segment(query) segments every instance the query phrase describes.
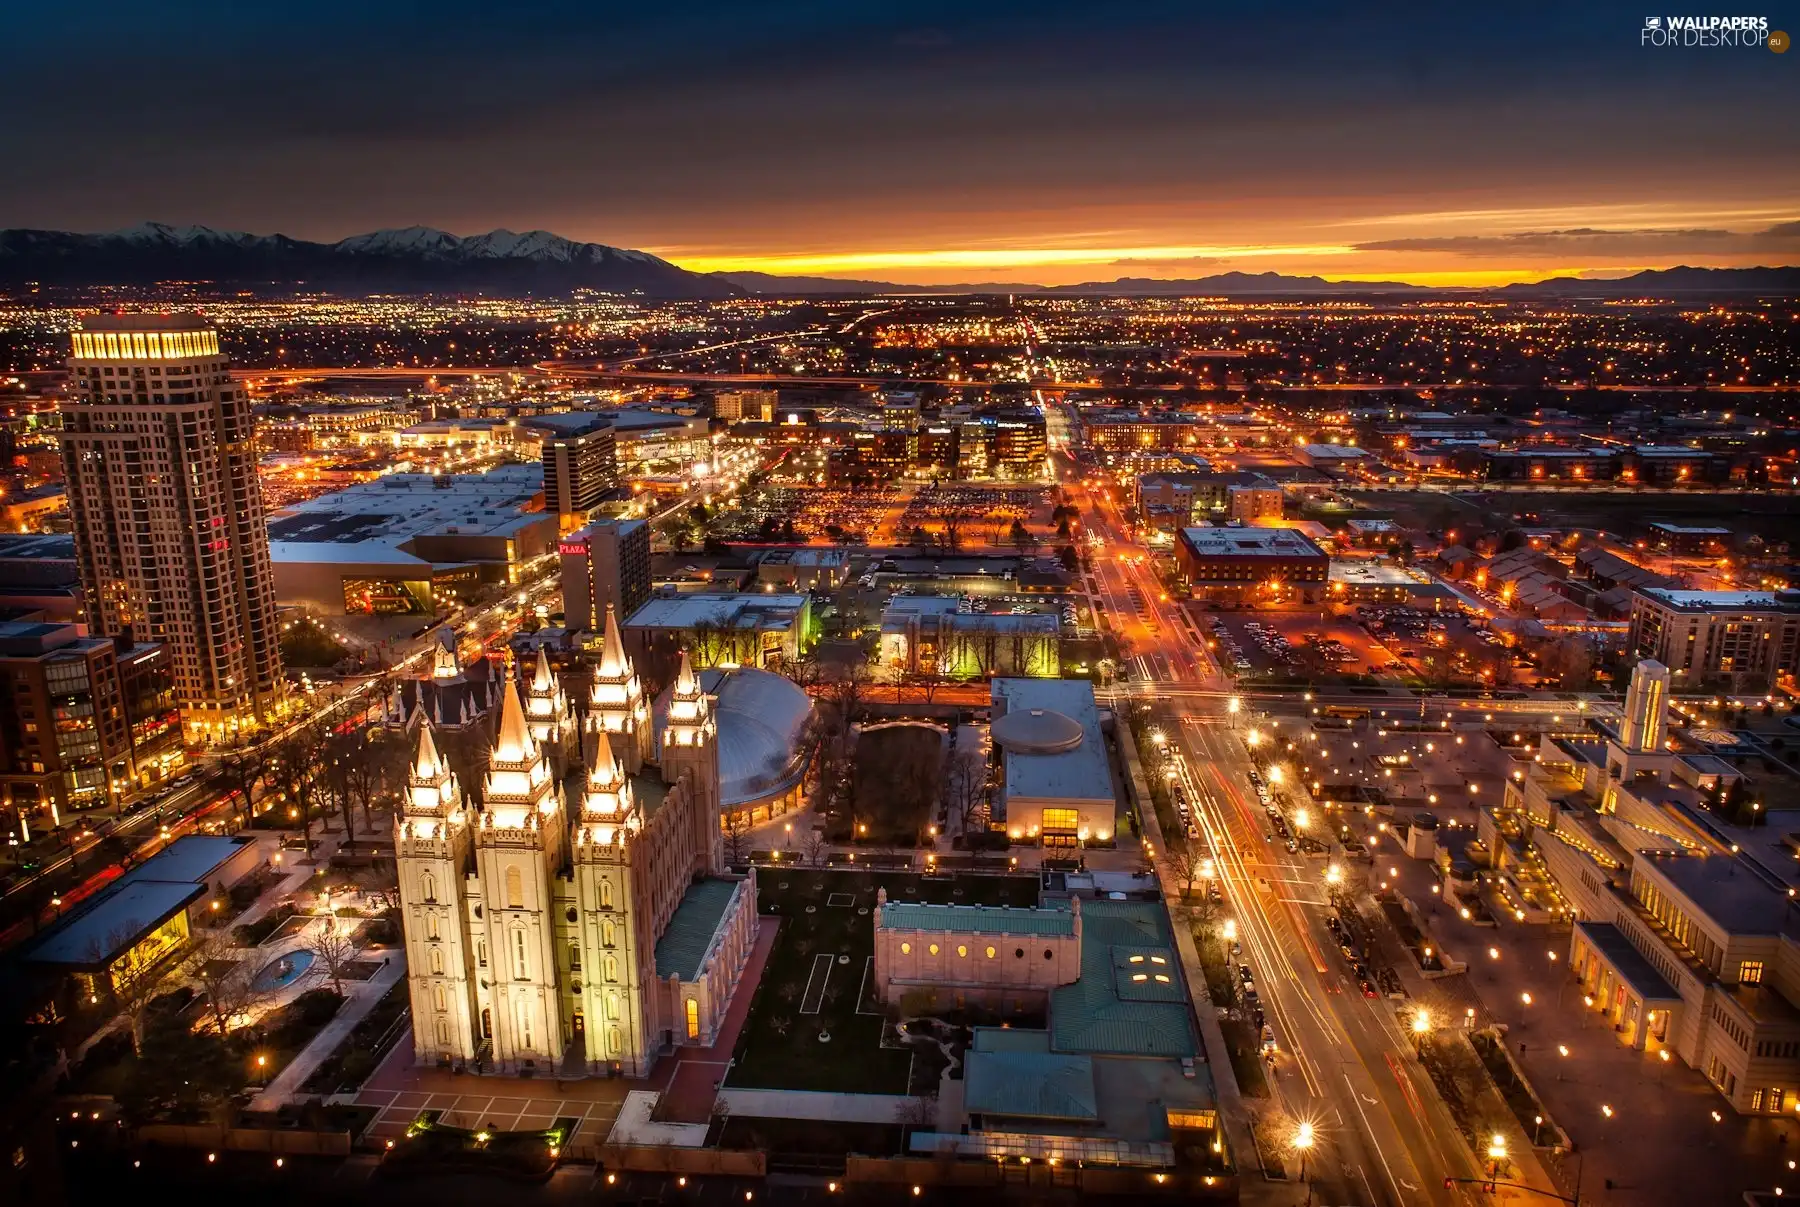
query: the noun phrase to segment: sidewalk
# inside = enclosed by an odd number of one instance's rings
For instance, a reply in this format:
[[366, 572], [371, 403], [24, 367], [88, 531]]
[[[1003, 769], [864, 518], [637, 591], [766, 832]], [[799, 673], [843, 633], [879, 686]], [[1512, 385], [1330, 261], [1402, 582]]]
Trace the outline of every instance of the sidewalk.
[[395, 951], [387, 957], [385, 965], [369, 981], [345, 985], [346, 999], [337, 1013], [303, 1050], [251, 1101], [250, 1110], [271, 1111], [305, 1096], [300, 1089], [304, 1082], [339, 1045], [391, 987], [405, 976], [407, 967], [404, 951]]

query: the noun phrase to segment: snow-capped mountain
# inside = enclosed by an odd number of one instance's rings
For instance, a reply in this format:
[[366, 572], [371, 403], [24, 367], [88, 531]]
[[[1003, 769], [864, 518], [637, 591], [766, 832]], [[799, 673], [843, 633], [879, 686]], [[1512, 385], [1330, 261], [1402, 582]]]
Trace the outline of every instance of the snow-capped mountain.
[[522, 233], [502, 229], [467, 237], [424, 226], [374, 231], [326, 244], [268, 235], [148, 222], [120, 230], [93, 234], [25, 229], [0, 230], [0, 287], [33, 284], [54, 286], [143, 285], [175, 280], [269, 289], [300, 288], [362, 293], [418, 291], [552, 293], [591, 289], [663, 298], [733, 296], [742, 292], [728, 282], [689, 272], [646, 252], [574, 241], [541, 229]]

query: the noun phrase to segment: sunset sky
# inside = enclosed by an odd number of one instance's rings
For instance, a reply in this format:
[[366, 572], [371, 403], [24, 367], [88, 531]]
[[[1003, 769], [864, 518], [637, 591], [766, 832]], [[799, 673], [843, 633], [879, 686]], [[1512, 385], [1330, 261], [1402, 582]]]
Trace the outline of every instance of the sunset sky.
[[[466, 235], [504, 226], [646, 249], [685, 265], [919, 282], [1060, 282], [1263, 270], [1428, 283], [1492, 283], [1564, 274], [1619, 275], [1642, 267], [1800, 263], [1800, 163], [1792, 128], [1800, 103], [1800, 52], [1641, 47], [1644, 4], [1142, 5], [1088, 2], [847, 4], [355, 3], [261, 6], [171, 0], [162, 5], [6, 5], [0, 15], [0, 225], [100, 231], [152, 220], [327, 240], [382, 227], [428, 224]], [[1772, 28], [1800, 32], [1800, 4], [1766, 10]]]

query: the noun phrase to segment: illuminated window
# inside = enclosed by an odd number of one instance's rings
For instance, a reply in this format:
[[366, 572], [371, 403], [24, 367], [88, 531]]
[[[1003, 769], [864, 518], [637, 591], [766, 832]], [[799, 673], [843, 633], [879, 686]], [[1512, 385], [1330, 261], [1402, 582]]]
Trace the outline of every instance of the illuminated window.
[[939, 954], [939, 946], [934, 943], [929, 945], [929, 954], [934, 956]]
[[437, 1011], [441, 1013], [445, 1012], [448, 1007], [446, 991], [441, 985], [434, 988], [434, 1004]]
[[609, 955], [605, 958], [604, 971], [606, 981], [610, 983], [617, 983], [619, 975], [619, 965], [616, 957]]
[[421, 874], [421, 891], [423, 900], [428, 903], [437, 903], [435, 877], [427, 870]]
[[616, 945], [616, 928], [612, 920], [608, 919], [602, 922], [601, 931], [602, 942], [604, 946], [611, 947]]
[[426, 933], [428, 939], [436, 940], [440, 937], [439, 930], [439, 918], [433, 913], [428, 913], [426, 917]]
[[1041, 820], [1041, 828], [1046, 831], [1075, 831], [1079, 824], [1078, 811], [1073, 809], [1043, 809]]
[[505, 875], [505, 889], [508, 908], [520, 909], [524, 907], [524, 897], [522, 883], [522, 874], [518, 867], [514, 866], [506, 868]]
[[610, 880], [602, 879], [598, 885], [598, 896], [599, 908], [610, 910], [613, 906], [612, 886]]
[[1139, 983], [1147, 981], [1148, 977], [1148, 974], [1140, 973], [1134, 973], [1131, 978], [1134, 983]]
[[958, 945], [957, 950], [958, 957], [967, 957], [968, 949], [966, 945]]
[[686, 1011], [687, 1035], [691, 1040], [699, 1037], [699, 1013], [697, 1000], [691, 997], [685, 1000]]
[[606, 996], [605, 1008], [608, 1019], [618, 1019], [620, 1015], [620, 997], [617, 991], [609, 991]]
[[1763, 961], [1745, 961], [1740, 964], [1739, 973], [1739, 983], [1747, 985], [1759, 985], [1763, 982], [1764, 966]]
[[910, 954], [911, 950], [910, 942], [902, 942], [900, 945], [900, 950], [903, 955]]
[[444, 967], [441, 949], [434, 947], [429, 951], [430, 972], [435, 975], [443, 975]]
[[514, 940], [514, 979], [524, 980], [527, 975], [526, 942], [525, 931], [521, 928], [515, 928], [513, 932]]
[[1129, 962], [1135, 964], [1144, 962], [1145, 957], [1142, 955], [1133, 955], [1129, 958]]
[[996, 955], [996, 948], [990, 945], [986, 947], [985, 954], [988, 959], [994, 959]]

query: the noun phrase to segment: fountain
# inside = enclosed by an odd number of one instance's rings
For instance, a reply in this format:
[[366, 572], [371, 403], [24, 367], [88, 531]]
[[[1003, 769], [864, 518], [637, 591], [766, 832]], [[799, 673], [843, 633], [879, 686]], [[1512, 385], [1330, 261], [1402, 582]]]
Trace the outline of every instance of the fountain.
[[291, 986], [309, 971], [315, 959], [311, 951], [295, 950], [273, 960], [257, 973], [252, 983], [254, 990], [265, 993], [276, 991]]

